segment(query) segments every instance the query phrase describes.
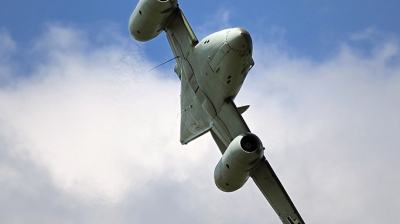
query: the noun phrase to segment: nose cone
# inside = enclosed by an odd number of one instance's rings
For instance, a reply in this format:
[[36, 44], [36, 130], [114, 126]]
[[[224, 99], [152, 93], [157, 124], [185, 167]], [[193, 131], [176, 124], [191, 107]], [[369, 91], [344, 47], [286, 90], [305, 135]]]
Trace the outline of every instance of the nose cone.
[[245, 29], [241, 28], [234, 28], [228, 31], [230, 32], [227, 35], [227, 42], [230, 48], [234, 49], [232, 50], [240, 51], [251, 50], [252, 48], [252, 40], [250, 34]]

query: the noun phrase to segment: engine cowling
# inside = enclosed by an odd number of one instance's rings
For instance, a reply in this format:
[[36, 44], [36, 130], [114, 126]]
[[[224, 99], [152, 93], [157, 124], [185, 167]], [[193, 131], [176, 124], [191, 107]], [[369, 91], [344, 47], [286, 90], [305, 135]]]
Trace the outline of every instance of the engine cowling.
[[236, 190], [242, 187], [246, 182], [249, 176], [250, 171], [256, 166], [263, 156], [264, 152], [263, 148], [262, 143], [259, 138], [255, 135], [251, 133], [246, 133], [236, 137], [229, 145], [227, 149], [218, 163], [215, 169], [214, 174], [215, 183], [220, 190], [227, 192], [231, 192]]
[[129, 29], [132, 37], [139, 41], [147, 41], [152, 39], [159, 35], [164, 29], [168, 19], [178, 6], [177, 0], [140, 0], [132, 14], [129, 21]]

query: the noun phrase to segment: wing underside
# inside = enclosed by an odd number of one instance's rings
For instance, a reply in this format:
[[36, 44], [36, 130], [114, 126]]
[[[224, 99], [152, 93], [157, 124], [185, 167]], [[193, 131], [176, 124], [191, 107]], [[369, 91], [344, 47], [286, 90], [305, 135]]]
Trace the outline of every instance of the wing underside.
[[280, 181], [269, 163], [264, 157], [257, 168], [253, 171], [251, 176], [254, 181], [273, 208], [282, 221], [283, 223], [292, 224], [304, 224], [304, 222]]
[[[181, 9], [177, 8], [175, 12], [167, 25], [165, 29], [166, 35], [174, 55], [178, 58], [187, 58], [188, 54], [192, 49], [198, 42], [198, 40], [190, 26], [188, 22]], [[179, 64], [179, 60], [178, 61]]]
[[232, 99], [226, 99], [226, 103], [222, 107], [218, 114], [213, 120], [213, 125], [211, 131], [213, 137], [220, 149], [222, 154], [224, 153], [229, 144], [233, 139], [241, 134], [246, 133], [250, 131], [240, 112], [234, 103]]

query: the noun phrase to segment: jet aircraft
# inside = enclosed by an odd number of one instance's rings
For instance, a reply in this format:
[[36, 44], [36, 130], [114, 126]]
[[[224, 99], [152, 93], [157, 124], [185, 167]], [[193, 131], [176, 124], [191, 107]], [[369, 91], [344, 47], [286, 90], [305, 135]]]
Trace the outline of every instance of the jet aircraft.
[[132, 37], [138, 41], [145, 42], [157, 37], [160, 33], [165, 32], [176, 61], [174, 70], [181, 82], [181, 112], [180, 143], [186, 144], [209, 132], [223, 155], [215, 168], [214, 175], [215, 183], [220, 190], [227, 192], [232, 192], [242, 187], [250, 176], [256, 184], [284, 224], [304, 224], [303, 220], [271, 166], [264, 156], [264, 148], [261, 141], [255, 134], [251, 133], [241, 114], [247, 110], [249, 106], [236, 107], [234, 101], [248, 73], [254, 64], [252, 56], [253, 49], [251, 35], [244, 28], [230, 28], [212, 34], [199, 41], [195, 35], [178, 4], [177, 0], [140, 0], [129, 19], [129, 30]]

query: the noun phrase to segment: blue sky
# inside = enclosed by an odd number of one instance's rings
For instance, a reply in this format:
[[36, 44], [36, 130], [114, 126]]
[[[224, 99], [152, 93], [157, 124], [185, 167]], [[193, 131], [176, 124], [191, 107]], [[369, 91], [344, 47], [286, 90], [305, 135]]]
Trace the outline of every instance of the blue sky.
[[[293, 53], [316, 60], [320, 60], [332, 56], [341, 42], [346, 41], [351, 33], [373, 27], [382, 32], [398, 35], [400, 28], [400, 17], [398, 13], [399, 5], [398, 1], [317, 1], [309, 0], [307, 1], [245, 1], [204, 1], [200, 4], [181, 2], [181, 6], [195, 30], [207, 23], [213, 22], [215, 24], [208, 26], [209, 30], [217, 31], [220, 18], [224, 11], [229, 13], [229, 21], [227, 25], [244, 27], [250, 31], [254, 39], [266, 41], [282, 41]], [[28, 1], [4, 1], [0, 10], [0, 26], [6, 28], [22, 48], [38, 35], [46, 28], [45, 24], [59, 22], [63, 24], [78, 26], [89, 29], [95, 27], [91, 32], [101, 29], [101, 23], [110, 22], [116, 23], [122, 33], [126, 31], [127, 23], [130, 14], [136, 3], [135, 1], [116, 1], [112, 2], [103, 0], [94, 2], [84, 1], [73, 3], [62, 1], [44, 1], [38, 2]], [[160, 44], [145, 44], [146, 53], [156, 59], [162, 59], [158, 54], [151, 53], [158, 47], [165, 45], [165, 40], [157, 40]], [[162, 49], [168, 51], [168, 46]], [[361, 48], [369, 46], [362, 45]]]
[[[213, 170], [221, 156], [210, 135], [206, 135], [185, 146], [179, 144], [180, 83], [173, 71], [173, 62], [148, 72], [152, 68], [171, 58], [172, 54], [163, 34], [148, 43], [138, 43], [129, 36], [127, 23], [136, 1], [101, 1], [70, 2], [62, 1], [2, 1], [0, 15], [0, 223], [268, 223], [282, 223], [252, 181], [236, 192], [227, 194], [218, 190], [213, 181]], [[394, 1], [208, 1], [196, 2], [180, 1], [181, 7], [199, 38], [224, 28], [241, 26], [249, 30], [253, 39], [255, 65], [250, 72], [236, 100], [237, 105], [252, 105], [243, 116], [251, 130], [261, 138], [266, 148], [265, 154], [307, 223], [397, 223], [396, 211], [399, 207], [400, 171], [400, 137], [400, 46], [399, 3]]]

